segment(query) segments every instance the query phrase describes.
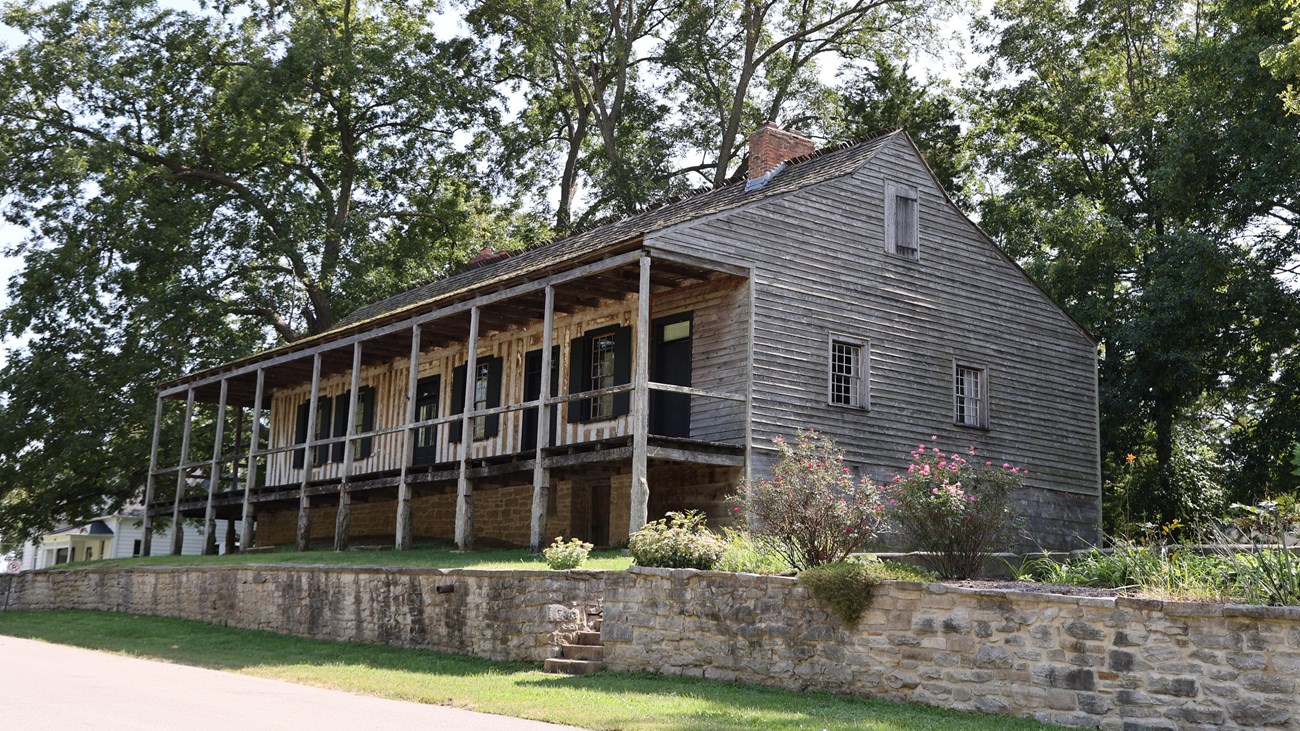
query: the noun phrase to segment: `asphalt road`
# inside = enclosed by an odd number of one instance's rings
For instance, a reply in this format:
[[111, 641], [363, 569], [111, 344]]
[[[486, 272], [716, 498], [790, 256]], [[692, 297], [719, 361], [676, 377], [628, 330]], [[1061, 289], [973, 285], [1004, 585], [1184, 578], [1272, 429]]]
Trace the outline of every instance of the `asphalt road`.
[[396, 701], [206, 669], [133, 658], [0, 635], [0, 729], [5, 731], [50, 730], [65, 731], [252, 731], [302, 728], [314, 731], [358, 731], [366, 729], [422, 729], [484, 731], [578, 731], [574, 728], [427, 704]]

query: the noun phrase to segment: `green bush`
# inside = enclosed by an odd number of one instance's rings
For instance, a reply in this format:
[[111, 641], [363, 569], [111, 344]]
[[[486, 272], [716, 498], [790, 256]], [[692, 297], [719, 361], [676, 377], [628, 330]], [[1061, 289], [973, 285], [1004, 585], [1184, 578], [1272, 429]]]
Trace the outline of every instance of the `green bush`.
[[723, 533], [723, 552], [715, 568], [721, 571], [741, 573], [770, 574], [778, 574], [790, 571], [792, 567], [781, 555], [746, 532], [732, 528], [726, 528]]
[[[937, 448], [928, 448], [923, 444], [911, 453], [912, 462], [905, 475], [897, 475], [885, 490], [888, 513], [909, 549], [923, 552], [926, 564], [945, 578], [968, 578], [977, 574], [990, 554], [1008, 550], [1020, 517], [1010, 506], [1010, 494], [1021, 486], [1021, 469], [1005, 463], [999, 468], [991, 463], [972, 464], [960, 454], [946, 454]], [[973, 457], [974, 447], [967, 452]]]
[[[1233, 525], [1245, 535], [1250, 543], [1250, 551], [1225, 551], [1224, 558], [1234, 571], [1236, 593], [1252, 603], [1280, 606], [1300, 606], [1300, 556], [1295, 555], [1293, 534], [1300, 531], [1300, 498], [1294, 495], [1285, 495], [1276, 499], [1263, 501], [1253, 506], [1238, 504], [1232, 505], [1239, 515], [1232, 520]], [[1300, 447], [1296, 456], [1300, 460]]]
[[869, 606], [874, 588], [881, 582], [880, 564], [866, 564], [855, 560], [823, 564], [800, 572], [799, 579], [808, 585], [814, 597], [850, 627], [856, 627], [863, 613]]
[[594, 546], [590, 543], [584, 542], [576, 537], [565, 543], [562, 537], [556, 537], [553, 543], [542, 552], [544, 558], [551, 569], [562, 570], [579, 568], [586, 560]]
[[705, 515], [699, 511], [669, 512], [665, 518], [649, 523], [631, 535], [628, 544], [635, 565], [650, 567], [711, 569], [715, 567], [723, 553], [723, 542], [705, 527]]

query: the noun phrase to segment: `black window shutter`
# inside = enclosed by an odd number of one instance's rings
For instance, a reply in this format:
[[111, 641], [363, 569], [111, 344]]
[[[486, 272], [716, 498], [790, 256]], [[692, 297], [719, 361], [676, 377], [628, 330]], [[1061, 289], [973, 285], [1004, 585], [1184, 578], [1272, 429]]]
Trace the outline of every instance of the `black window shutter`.
[[[332, 423], [331, 419], [332, 413], [331, 409], [332, 401], [331, 397], [321, 396], [318, 400], [317, 413], [316, 417], [317, 421], [316, 439], [326, 439], [330, 438]], [[323, 465], [330, 457], [330, 445], [321, 445], [316, 447], [315, 455], [313, 461], [315, 465]]]
[[[495, 408], [501, 405], [503, 367], [503, 360], [499, 357], [492, 357], [487, 360], [488, 377], [487, 390], [487, 408]], [[500, 414], [485, 417], [485, 426], [484, 435], [486, 439], [497, 436], [500, 424]]]
[[[614, 335], [614, 376], [615, 385], [623, 385], [631, 383], [632, 327], [623, 326], [616, 329]], [[623, 392], [615, 395], [613, 401], [613, 416], [627, 415], [630, 411], [630, 392]]]
[[[571, 340], [569, 371], [570, 378], [569, 393], [574, 394], [590, 390], [590, 356], [588, 350], [588, 339], [585, 335]], [[590, 401], [585, 399], [568, 402], [567, 420], [571, 423], [586, 421], [590, 418]]]
[[[309, 401], [305, 401], [297, 407], [295, 427], [295, 444], [303, 444], [307, 441], [308, 431]], [[305, 461], [305, 450], [300, 448], [293, 451], [293, 461], [292, 465], [294, 469], [300, 469], [304, 467]]]
[[[360, 388], [359, 397], [359, 405], [362, 415], [361, 431], [368, 432], [374, 429], [374, 423], [376, 404], [376, 392], [374, 388], [368, 386]], [[373, 449], [373, 437], [367, 437], [360, 440], [355, 457], [359, 459], [365, 459], [372, 455]]]
[[[350, 400], [350, 391], [335, 397], [333, 407], [334, 415], [333, 436], [338, 437], [346, 436], [348, 423]], [[344, 460], [345, 442], [339, 442], [331, 445], [331, 461], [340, 462]]]
[[[467, 365], [461, 365], [454, 368], [453, 372], [450, 415], [461, 414], [465, 412], [465, 390]], [[449, 423], [449, 441], [455, 443], [461, 440], [463, 423], [459, 420]]]

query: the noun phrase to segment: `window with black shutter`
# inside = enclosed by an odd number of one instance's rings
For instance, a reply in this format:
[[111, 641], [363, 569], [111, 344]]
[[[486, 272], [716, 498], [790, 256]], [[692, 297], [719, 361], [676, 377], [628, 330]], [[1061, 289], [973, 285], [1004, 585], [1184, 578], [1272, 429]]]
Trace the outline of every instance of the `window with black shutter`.
[[[422, 422], [438, 418], [440, 411], [441, 379], [440, 374], [419, 379], [417, 383], [416, 398], [416, 421]], [[433, 464], [437, 461], [436, 456], [438, 426], [427, 426], [415, 430], [415, 444], [413, 465]]]
[[[332, 429], [331, 412], [332, 398], [323, 396], [318, 399], [316, 419], [317, 423], [316, 436], [317, 440], [330, 438]], [[308, 432], [309, 409], [310, 399], [301, 403], [297, 408], [295, 426], [295, 444], [303, 444], [307, 442]], [[313, 461], [316, 466], [328, 461], [330, 454], [330, 445], [321, 445], [316, 447]], [[305, 449], [298, 449], [293, 452], [293, 468], [300, 469], [305, 466]]]
[[[354, 434], [359, 434], [373, 430], [374, 426], [375, 394], [373, 387], [366, 386], [358, 390], [358, 410], [354, 417]], [[333, 437], [345, 437], [347, 433], [351, 393], [348, 391], [334, 398], [334, 416]], [[369, 457], [373, 450], [373, 438], [369, 437], [356, 440], [354, 459], [361, 460]], [[345, 442], [339, 442], [332, 445], [331, 461], [340, 462], [345, 458]]]
[[[631, 383], [631, 351], [632, 327], [619, 326], [585, 333], [571, 341], [570, 360], [570, 393], [588, 392]], [[568, 420], [572, 422], [605, 420], [628, 414], [630, 410], [630, 392], [615, 393], [569, 402]]]
[[[495, 355], [477, 358], [472, 409], [476, 411], [499, 407], [501, 403], [503, 368], [503, 360]], [[471, 422], [474, 440], [493, 438], [499, 433], [500, 414], [476, 417]], [[453, 374], [452, 414], [464, 413], [465, 405], [466, 365], [455, 367]], [[460, 422], [453, 422], [449, 431], [449, 442], [460, 442], [462, 434], [462, 426]]]

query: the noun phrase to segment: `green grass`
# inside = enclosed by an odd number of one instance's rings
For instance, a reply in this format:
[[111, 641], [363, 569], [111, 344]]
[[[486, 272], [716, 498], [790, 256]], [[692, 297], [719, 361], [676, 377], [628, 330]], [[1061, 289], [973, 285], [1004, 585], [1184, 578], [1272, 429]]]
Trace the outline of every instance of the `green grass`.
[[1031, 720], [975, 714], [811, 692], [794, 693], [749, 685], [638, 673], [606, 672], [583, 678], [543, 674], [535, 664], [492, 662], [471, 657], [420, 650], [310, 640], [257, 631], [233, 629], [184, 620], [81, 611], [0, 613], [0, 634], [28, 638], [397, 699], [438, 704], [597, 729], [721, 731], [731, 729], [823, 729], [827, 731], [926, 729], [1049, 729]]
[[[297, 552], [289, 546], [265, 553], [233, 554], [214, 556], [156, 556], [126, 559], [97, 560], [64, 564], [59, 567], [75, 569], [156, 566], [189, 566], [279, 564], [391, 566], [414, 566], [444, 568], [467, 568], [500, 570], [521, 569], [548, 569], [544, 560], [525, 549], [485, 548], [466, 553], [457, 552], [450, 545], [420, 546], [408, 551], [387, 550], [366, 550], [339, 552], [324, 550]], [[626, 570], [631, 564], [631, 559], [617, 550], [593, 551], [582, 569]]]

